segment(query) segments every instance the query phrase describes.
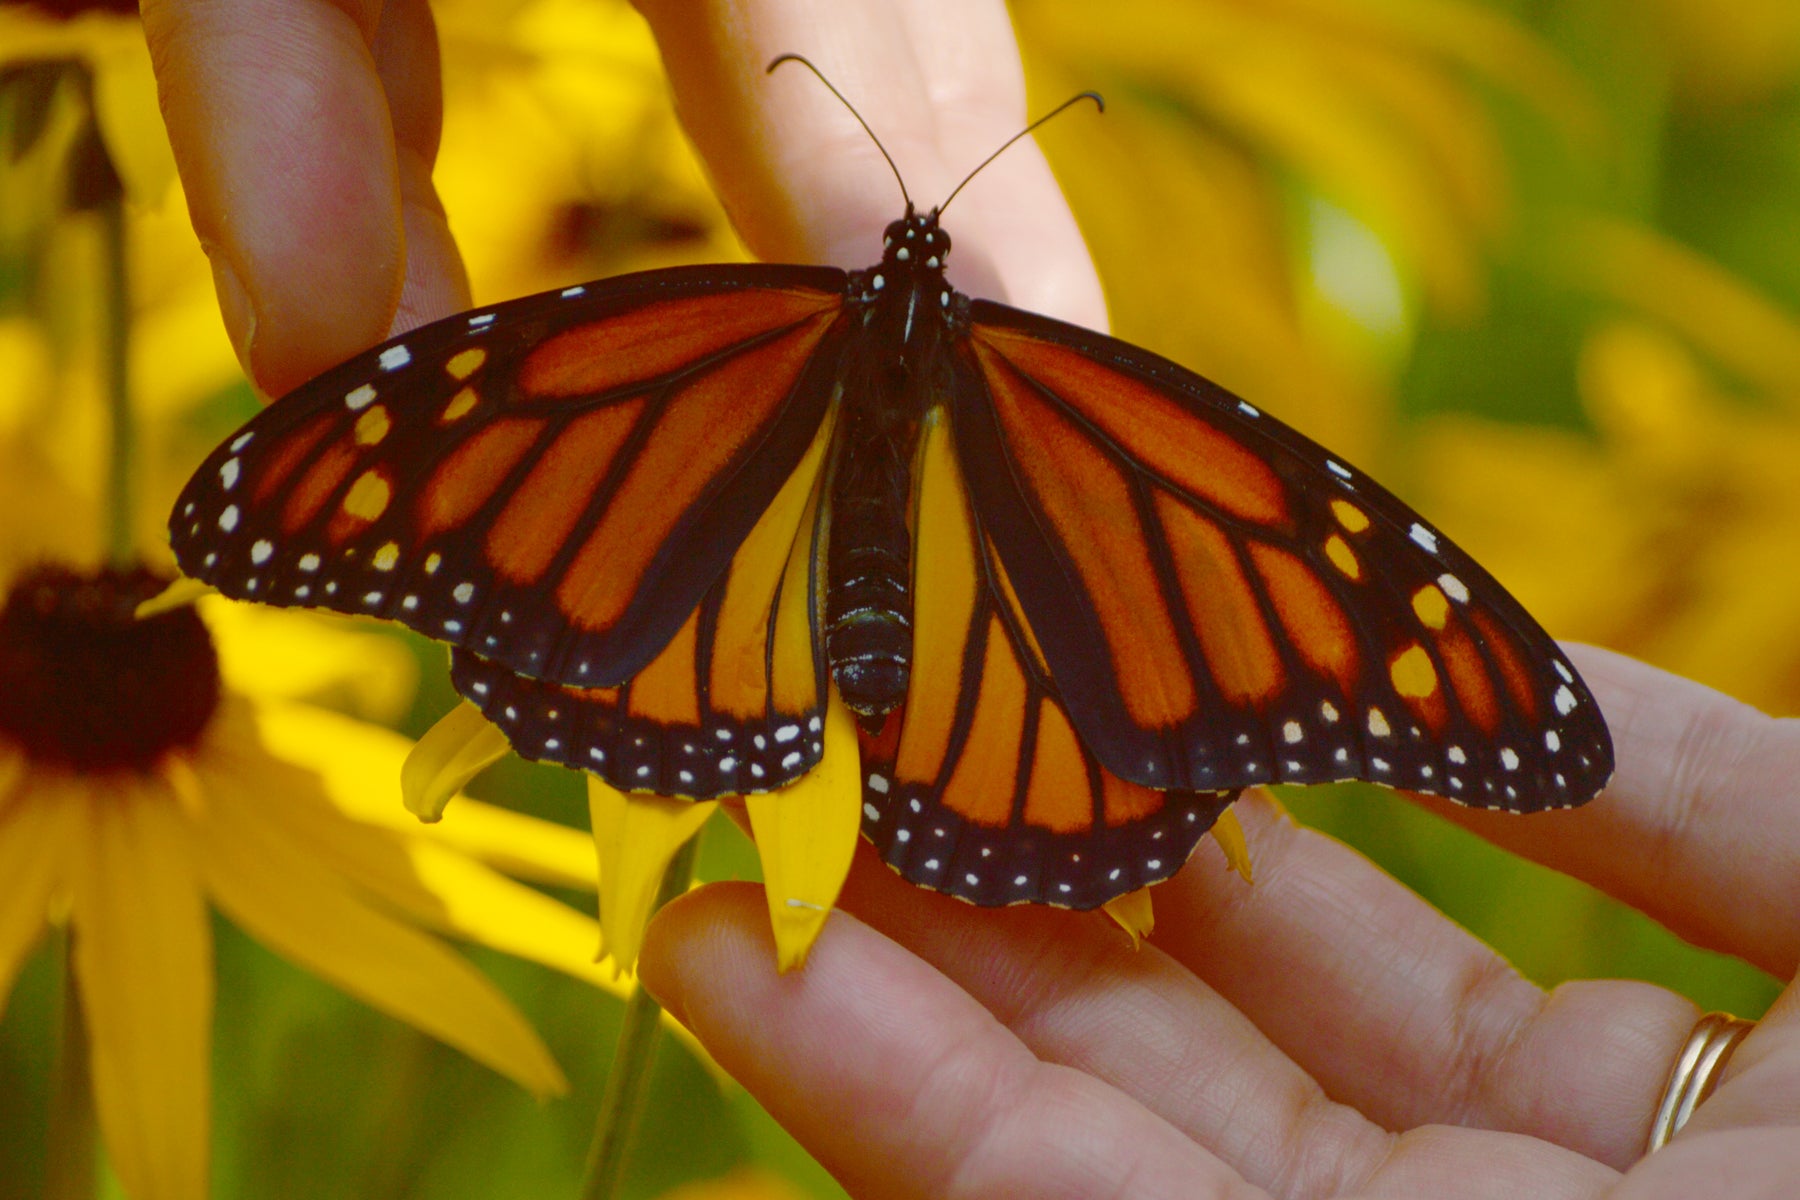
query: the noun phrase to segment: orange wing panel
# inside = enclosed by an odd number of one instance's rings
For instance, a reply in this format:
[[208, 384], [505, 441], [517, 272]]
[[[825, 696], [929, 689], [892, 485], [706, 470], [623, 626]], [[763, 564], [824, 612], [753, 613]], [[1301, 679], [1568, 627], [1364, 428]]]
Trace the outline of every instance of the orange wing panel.
[[1064, 835], [1083, 833], [1092, 828], [1095, 810], [1086, 763], [1074, 732], [1062, 710], [1053, 704], [1045, 703], [1039, 706], [1039, 722], [1023, 816], [1026, 824]]
[[[805, 601], [818, 478], [834, 422], [827, 416], [805, 457], [777, 494], [732, 560], [716, 625], [709, 680], [710, 702], [720, 711], [745, 721], [764, 712], [771, 683], [766, 666], [770, 613], [778, 613], [774, 683], [783, 711], [795, 711], [815, 703], [816, 673], [813, 669], [811, 627]], [[785, 580], [797, 569], [791, 604]]]
[[489, 560], [502, 575], [516, 583], [533, 583], [542, 577], [579, 521], [589, 500], [604, 478], [618, 450], [643, 412], [646, 403], [641, 399], [600, 409], [575, 419], [540, 456], [506, 504], [488, 533], [485, 546]]
[[840, 307], [841, 296], [816, 292], [761, 290], [689, 297], [650, 304], [638, 310], [577, 327], [550, 338], [533, 350], [521, 365], [518, 384], [527, 399], [600, 394], [628, 384], [653, 379], [764, 334]]
[[263, 504], [280, 489], [294, 469], [308, 456], [324, 434], [338, 424], [336, 413], [327, 412], [312, 420], [309, 424], [281, 442], [260, 468], [261, 475], [252, 494], [256, 503]]
[[285, 533], [292, 535], [311, 522], [348, 476], [359, 456], [352, 442], [338, 441], [329, 446], [300, 479], [283, 507], [282, 526]]
[[990, 381], [997, 375], [990, 356], [996, 351], [1027, 377], [1042, 384], [1104, 432], [1141, 463], [1190, 492], [1238, 516], [1269, 526], [1284, 521], [1288, 512], [1284, 489], [1270, 467], [1233, 439], [1170, 400], [1164, 394], [1070, 350], [1017, 331], [979, 324], [973, 336]]
[[[817, 634], [819, 616], [812, 607], [815, 578], [823, 578], [823, 567], [815, 563], [812, 534], [818, 517], [822, 488], [813, 490], [786, 562], [773, 630], [771, 688], [775, 708], [783, 713], [823, 709], [826, 698], [820, 694], [820, 664], [817, 656], [823, 653]], [[829, 419], [819, 444], [829, 444]]]
[[1473, 641], [1459, 623], [1452, 621], [1437, 637], [1437, 645], [1458, 701], [1478, 728], [1490, 736], [1498, 730], [1501, 720], [1498, 700], [1486, 664]]
[[505, 418], [487, 426], [442, 458], [424, 489], [419, 502], [420, 533], [425, 537], [461, 528], [496, 491], [535, 442], [546, 424], [541, 418]]
[[1528, 721], [1535, 722], [1539, 720], [1539, 701], [1533, 688], [1530, 669], [1523, 659], [1513, 641], [1510, 632], [1486, 610], [1479, 608], [1470, 608], [1469, 615], [1487, 643], [1488, 650], [1497, 664], [1507, 692]]
[[577, 628], [599, 630], [611, 627], [626, 610], [648, 565], [681, 517], [756, 433], [764, 428], [791, 391], [830, 322], [822, 316], [763, 346], [741, 353], [676, 393], [669, 401], [603, 517], [579, 551], [555, 593], [560, 607]]
[[1114, 464], [1089, 439], [1032, 392], [1031, 385], [989, 351], [981, 356], [997, 411], [1038, 505], [1054, 523], [1063, 549], [1072, 558], [1105, 633], [1115, 675], [1132, 683], [1122, 696], [1132, 719], [1150, 728], [1178, 724], [1193, 712], [1196, 696], [1126, 482]]
[[1162, 793], [1146, 787], [1126, 781], [1103, 770], [1101, 774], [1102, 784], [1103, 810], [1108, 825], [1120, 826], [1148, 818], [1158, 812], [1166, 804]]
[[1336, 680], [1347, 695], [1354, 692], [1360, 669], [1360, 656], [1354, 632], [1345, 611], [1320, 580], [1301, 560], [1286, 551], [1252, 542], [1251, 559], [1264, 582], [1288, 639], [1305, 661], [1317, 671]]
[[1026, 698], [1025, 681], [998, 619], [990, 619], [978, 697], [966, 744], [969, 750], [962, 754], [943, 793], [943, 804], [967, 820], [980, 825], [1003, 826], [1010, 821], [1017, 782]]
[[914, 556], [915, 596], [912, 678], [947, 681], [929, 694], [932, 702], [909, 700], [896, 770], [901, 779], [923, 782], [937, 779], [947, 753], [955, 714], [956, 689], [947, 682], [962, 679], [978, 586], [973, 539], [962, 476], [940, 413], [927, 418], [920, 458]]
[[664, 726], [681, 725], [698, 725], [700, 721], [696, 658], [698, 619], [698, 608], [673, 639], [631, 683], [629, 693], [629, 710], [632, 715]]
[[1210, 673], [1226, 701], [1239, 705], [1266, 700], [1278, 690], [1284, 681], [1279, 656], [1250, 584], [1226, 535], [1211, 521], [1166, 494], [1157, 495], [1157, 513], [1169, 536], [1168, 542], [1181, 592]]

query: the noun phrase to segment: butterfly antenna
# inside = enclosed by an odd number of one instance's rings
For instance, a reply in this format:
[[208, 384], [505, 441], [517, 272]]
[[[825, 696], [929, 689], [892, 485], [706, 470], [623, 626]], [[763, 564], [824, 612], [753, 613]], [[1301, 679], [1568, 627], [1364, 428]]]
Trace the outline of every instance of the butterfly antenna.
[[1104, 99], [1098, 92], [1084, 91], [1070, 98], [1047, 113], [1033, 121], [1019, 132], [1010, 138], [972, 170], [939, 206], [936, 211], [941, 214], [948, 205], [970, 180], [1015, 143], [1028, 135], [1062, 112], [1083, 100], [1092, 100], [1100, 112], [1104, 114]]
[[893, 171], [909, 213], [913, 206], [901, 175], [895, 163], [869, 125], [855, 108], [809, 59], [797, 54], [785, 53], [773, 59], [766, 68], [766, 72], [771, 74], [782, 64], [789, 61], [798, 62], [812, 72], [837, 99], [844, 105], [863, 128]]

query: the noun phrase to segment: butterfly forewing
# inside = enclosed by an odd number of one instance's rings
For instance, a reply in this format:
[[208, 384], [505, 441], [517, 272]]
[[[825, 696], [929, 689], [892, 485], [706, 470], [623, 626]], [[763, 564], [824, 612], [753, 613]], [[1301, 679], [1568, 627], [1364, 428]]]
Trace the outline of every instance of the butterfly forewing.
[[516, 672], [584, 686], [617, 686], [646, 666], [680, 629], [812, 445], [832, 398], [838, 359], [851, 332], [842, 312], [845, 275], [830, 269], [748, 266], [660, 271], [534, 297], [439, 321], [357, 357], [284, 397], [213, 454], [177, 502], [171, 539], [183, 571], [239, 598], [393, 618]]
[[1036, 641], [974, 519], [941, 410], [927, 420], [917, 480], [913, 669], [903, 711], [892, 715], [880, 735], [864, 738], [864, 831], [889, 863], [913, 882], [984, 905], [1032, 902], [1085, 909], [1174, 874], [1232, 797], [1228, 794], [1157, 791], [1119, 778], [1101, 766], [1075, 733], [1056, 695]]
[[1436, 794], [1468, 804], [1524, 811], [1578, 804], [1597, 792], [1613, 768], [1610, 740], [1591, 696], [1553, 642], [1492, 578], [1397, 499], [1311, 442], [1211, 383], [1153, 355], [1101, 335], [977, 300], [969, 337], [957, 353], [954, 405], [958, 446], [979, 520], [998, 550], [1076, 730], [1106, 767], [1127, 779], [1157, 788], [1230, 789], [1261, 782], [1314, 782], [1359, 778]]
[[467, 650], [452, 651], [452, 679], [457, 689], [504, 731], [515, 750], [527, 757], [592, 771], [620, 789], [699, 798], [767, 791], [787, 784], [816, 765], [822, 753], [824, 666], [817, 601], [822, 532], [819, 519], [826, 452], [834, 423], [827, 417], [803, 460], [768, 506], [721, 576], [658, 656], [622, 686], [584, 689], [522, 676]]

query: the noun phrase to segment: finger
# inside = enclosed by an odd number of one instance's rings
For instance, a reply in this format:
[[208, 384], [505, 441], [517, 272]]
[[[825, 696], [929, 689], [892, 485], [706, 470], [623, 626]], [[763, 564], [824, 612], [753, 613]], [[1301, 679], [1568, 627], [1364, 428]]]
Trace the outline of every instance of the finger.
[[1608, 1200], [1687, 1200], [1701, 1196], [1728, 1196], [1735, 1200], [1786, 1200], [1794, 1194], [1796, 1179], [1800, 1179], [1800, 1140], [1791, 1128], [1734, 1130], [1671, 1143], [1633, 1168], [1608, 1196]]
[[[643, 981], [850, 1191], [866, 1198], [1030, 1196], [1234, 1197], [1266, 1196], [1158, 1118], [1092, 1075], [1038, 1062], [978, 1004], [900, 947], [842, 912], [832, 915], [804, 971], [777, 977], [764, 904], [752, 886], [714, 885], [673, 903], [651, 923], [640, 964]], [[1369, 1152], [1338, 1158], [1345, 1146], [1329, 1129], [1313, 1129], [1317, 1139], [1288, 1145], [1278, 1195], [1368, 1194], [1396, 1198], [1583, 1200], [1602, 1194], [1615, 1173], [1572, 1153], [1531, 1139], [1436, 1127], [1369, 1141]], [[1214, 1097], [1224, 1126], [1256, 1105], [1253, 1093], [1239, 1088]], [[944, 901], [976, 928], [998, 917]], [[1024, 963], [1012, 938], [992, 943], [1014, 967]], [[1146, 1028], [1130, 1009], [1115, 1013], [1114, 1028]], [[1184, 1060], [1172, 1055], [1160, 1073], [1174, 1082]], [[1175, 1034], [1182, 1026], [1152, 1024]]]
[[[844, 6], [828, 0], [711, 0], [703, 5], [641, 0], [663, 53], [683, 120], [713, 175], [735, 224], [753, 251], [771, 261], [818, 261], [859, 268], [876, 260], [884, 226], [901, 214], [893, 176], [869, 137], [836, 99], [801, 67], [789, 64], [768, 77], [763, 67], [779, 53], [806, 53], [858, 109], [890, 153], [921, 210], [941, 201], [960, 178], [1026, 123], [1023, 77], [1009, 19], [999, 0], [919, 0], [913, 4]], [[1104, 305], [1086, 249], [1038, 149], [1028, 141], [1009, 150], [958, 198], [946, 224], [955, 245], [949, 276], [965, 290], [1104, 329]]]
[[1228, 1169], [1141, 1107], [1086, 1075], [1039, 1062], [979, 1004], [913, 955], [843, 912], [832, 914], [803, 971], [778, 976], [764, 899], [753, 885], [711, 885], [670, 904], [651, 922], [640, 961], [641, 980], [827, 1169], [858, 1197], [984, 1198], [1001, 1195], [1083, 1198], [1108, 1195], [1197, 1198], [1254, 1196]]
[[1388, 1133], [1329, 1098], [1240, 1012], [1180, 965], [1151, 946], [1137, 950], [1105, 916], [1027, 907], [987, 911], [916, 889], [867, 855], [860, 855], [839, 904], [944, 973], [1005, 1025], [1037, 1058], [1079, 1070], [1121, 1091], [1235, 1169], [1247, 1182], [1277, 1195], [1337, 1195], [1351, 1188], [1385, 1162], [1393, 1145]]
[[1506, 848], [1584, 880], [1648, 914], [1695, 944], [1741, 957], [1782, 978], [1791, 977], [1800, 963], [1800, 874], [1793, 867], [1800, 850], [1800, 722], [1775, 720], [1709, 689], [1608, 651], [1574, 645], [1569, 651], [1605, 711], [1614, 739], [1618, 771], [1602, 796], [1582, 808], [1523, 819], [1427, 801], [1430, 807]]
[[1718, 1131], [1771, 1126], [1782, 1127], [1793, 1144], [1800, 1145], [1800, 1030], [1800, 980], [1790, 984], [1759, 1023], [1740, 1044], [1725, 1067], [1716, 1090], [1698, 1108], [1671, 1145]]
[[[395, 133], [411, 136], [434, 126], [415, 118], [436, 100], [422, 94], [423, 70], [394, 71], [392, 63], [432, 49], [409, 41], [429, 25], [407, 16], [412, 0], [385, 19], [375, 4], [250, 0], [233, 6], [146, 0], [141, 12], [157, 71], [160, 98], [197, 234], [210, 257], [229, 333], [254, 384], [277, 395], [387, 335], [405, 281], [405, 218]], [[397, 124], [371, 46], [380, 36], [388, 68], [384, 82], [406, 84], [394, 106], [410, 117]], [[408, 146], [430, 162], [436, 140], [429, 146]]]
[[1349, 848], [1289, 821], [1272, 800], [1252, 793], [1236, 806], [1249, 840], [1257, 881], [1249, 887], [1202, 858], [1156, 892], [1158, 945], [1217, 989], [1330, 1094], [1390, 1129], [1452, 1123], [1532, 1135], [1622, 1169], [1639, 1155], [1667, 1069], [1697, 1015], [1692, 1004], [1661, 989], [1634, 983], [1573, 983], [1546, 996], [1486, 947]]
[[[1613, 1178], [1613, 1172], [1573, 1151], [1526, 1137], [1431, 1127], [1396, 1138], [1329, 1098], [1276, 1050], [1244, 1016], [1164, 955], [1149, 947], [1136, 951], [1104, 917], [1031, 908], [985, 910], [918, 892], [876, 863], [873, 854], [859, 858], [841, 903], [945, 973], [1010, 1029], [1037, 1058], [1077, 1069], [1131, 1097], [1240, 1173], [1248, 1183], [1277, 1195], [1489, 1196], [1588, 1196]], [[1476, 1164], [1476, 1179], [1458, 1178]]]
[[391, 0], [383, 8], [373, 52], [394, 128], [405, 254], [402, 291], [388, 333], [399, 333], [471, 306], [467, 275], [432, 178], [443, 125], [440, 57], [435, 24], [427, 0]]
[[1617, 1172], [1571, 1151], [1533, 1138], [1440, 1126], [1429, 1126], [1397, 1135], [1390, 1156], [1354, 1188], [1354, 1195], [1385, 1200], [1445, 1200], [1516, 1200], [1522, 1196], [1535, 1200], [1602, 1200], [1618, 1182]]

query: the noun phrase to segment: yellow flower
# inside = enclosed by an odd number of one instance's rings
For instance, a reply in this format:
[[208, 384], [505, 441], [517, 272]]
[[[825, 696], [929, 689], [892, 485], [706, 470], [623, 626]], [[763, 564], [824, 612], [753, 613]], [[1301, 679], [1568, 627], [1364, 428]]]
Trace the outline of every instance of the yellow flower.
[[564, 886], [594, 886], [591, 851], [576, 831], [464, 803], [474, 827], [443, 838], [403, 832], [368, 821], [400, 763], [404, 739], [306, 704], [236, 693], [199, 615], [189, 607], [137, 622], [134, 607], [162, 587], [143, 569], [85, 572], [44, 566], [17, 578], [0, 614], [0, 877], [8, 884], [0, 915], [0, 998], [46, 927], [65, 922], [88, 1035], [98, 1124], [119, 1178], [134, 1200], [206, 1194], [212, 965], [209, 905], [299, 965], [544, 1095], [564, 1090], [563, 1076], [530, 1026], [488, 980], [425, 929], [448, 932], [528, 957], [599, 985], [607, 980], [590, 960], [599, 933], [592, 919], [505, 877], [455, 846], [476, 837], [488, 844], [490, 857]]

